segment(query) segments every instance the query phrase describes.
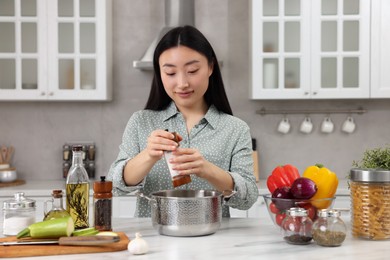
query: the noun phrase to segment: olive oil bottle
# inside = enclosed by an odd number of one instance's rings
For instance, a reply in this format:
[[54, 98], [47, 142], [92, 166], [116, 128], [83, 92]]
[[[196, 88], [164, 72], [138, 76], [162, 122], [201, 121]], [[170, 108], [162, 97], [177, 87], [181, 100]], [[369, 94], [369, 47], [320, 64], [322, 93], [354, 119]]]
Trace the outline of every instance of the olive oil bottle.
[[[63, 207], [63, 195], [62, 190], [53, 190], [52, 195], [52, 199], [44, 202], [44, 211], [45, 215], [43, 220], [47, 220], [59, 218], [71, 215]], [[53, 204], [50, 210], [46, 209], [48, 208], [48, 203], [49, 203]]]
[[75, 224], [75, 229], [80, 229], [89, 227], [89, 178], [86, 170], [83, 165], [82, 154], [82, 145], [74, 145], [72, 148], [72, 152], [73, 156], [72, 161], [72, 165], [67, 176], [66, 187], [66, 208], [73, 220]]

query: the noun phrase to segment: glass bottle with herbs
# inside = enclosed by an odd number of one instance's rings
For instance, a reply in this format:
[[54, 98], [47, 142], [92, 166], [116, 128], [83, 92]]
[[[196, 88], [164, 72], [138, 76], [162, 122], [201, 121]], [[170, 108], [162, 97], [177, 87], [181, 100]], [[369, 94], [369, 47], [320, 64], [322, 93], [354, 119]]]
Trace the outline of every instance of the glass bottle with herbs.
[[100, 176], [101, 180], [94, 183], [93, 187], [94, 193], [94, 226], [96, 230], [103, 231], [112, 231], [112, 181], [105, 181], [105, 176]]
[[[53, 190], [52, 193], [52, 199], [44, 202], [44, 213], [45, 215], [43, 220], [47, 220], [52, 219], [64, 217], [69, 215], [68, 211], [65, 210], [63, 206], [63, 195], [62, 190]], [[52, 206], [50, 210], [48, 210], [48, 204], [51, 202]]]
[[89, 178], [86, 169], [84, 168], [82, 154], [82, 145], [74, 145], [72, 148], [72, 165], [67, 176], [66, 187], [66, 208], [73, 220], [75, 224], [75, 229], [80, 229], [89, 227]]
[[317, 212], [317, 218], [313, 225], [313, 239], [318, 245], [331, 247], [340, 246], [346, 238], [346, 225], [340, 217], [340, 213], [338, 210], [330, 209], [322, 209]]

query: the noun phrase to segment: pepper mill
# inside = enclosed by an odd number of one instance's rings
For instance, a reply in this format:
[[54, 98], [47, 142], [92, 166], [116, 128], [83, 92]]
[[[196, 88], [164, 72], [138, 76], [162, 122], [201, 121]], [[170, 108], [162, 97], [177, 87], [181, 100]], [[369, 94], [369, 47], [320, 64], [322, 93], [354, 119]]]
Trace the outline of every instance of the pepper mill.
[[94, 192], [94, 226], [97, 230], [102, 231], [112, 231], [112, 181], [105, 181], [105, 176], [100, 176], [101, 181], [94, 182], [93, 188]]

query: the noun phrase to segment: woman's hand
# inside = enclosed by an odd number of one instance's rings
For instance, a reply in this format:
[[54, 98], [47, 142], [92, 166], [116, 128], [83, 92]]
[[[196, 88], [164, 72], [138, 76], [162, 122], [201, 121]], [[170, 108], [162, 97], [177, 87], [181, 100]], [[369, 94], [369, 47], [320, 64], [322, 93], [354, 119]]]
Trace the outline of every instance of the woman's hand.
[[173, 169], [178, 171], [182, 175], [196, 174], [199, 177], [203, 178], [205, 173], [207, 172], [207, 166], [209, 163], [202, 155], [197, 149], [189, 148], [178, 148], [173, 153], [174, 157], [171, 158], [170, 162], [174, 164]]
[[[164, 151], [175, 151], [178, 146], [178, 142], [177, 144], [173, 139], [174, 139], [174, 135], [171, 133], [167, 131], [163, 130], [156, 130], [152, 132], [148, 138], [147, 143], [146, 151], [148, 155], [152, 158], [154, 158], [157, 160], [161, 159], [162, 156]], [[180, 142], [183, 138], [179, 135], [178, 135]]]

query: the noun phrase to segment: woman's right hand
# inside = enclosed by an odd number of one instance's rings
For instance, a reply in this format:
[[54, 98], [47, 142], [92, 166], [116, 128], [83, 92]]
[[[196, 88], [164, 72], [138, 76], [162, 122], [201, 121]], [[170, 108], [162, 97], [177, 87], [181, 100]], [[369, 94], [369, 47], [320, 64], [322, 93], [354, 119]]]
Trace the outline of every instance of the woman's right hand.
[[[146, 150], [148, 154], [151, 158], [155, 158], [157, 160], [161, 159], [162, 156], [164, 151], [174, 151], [178, 147], [178, 143], [177, 143], [172, 139], [174, 139], [174, 135], [173, 134], [169, 132], [164, 130], [159, 129], [154, 131], [153, 131], [148, 138]], [[178, 133], [179, 141], [183, 140], [182, 139], [182, 138]]]

